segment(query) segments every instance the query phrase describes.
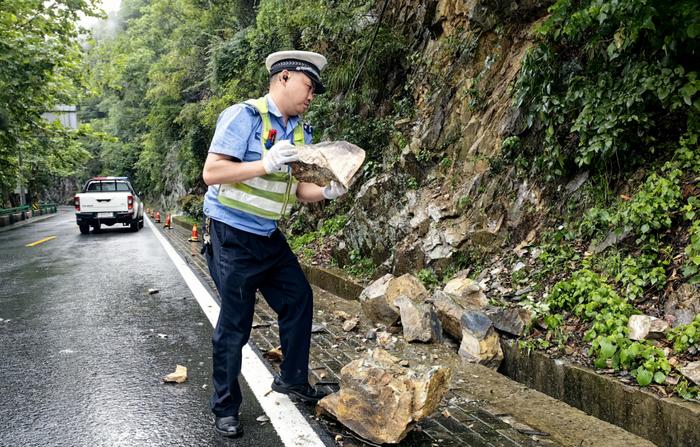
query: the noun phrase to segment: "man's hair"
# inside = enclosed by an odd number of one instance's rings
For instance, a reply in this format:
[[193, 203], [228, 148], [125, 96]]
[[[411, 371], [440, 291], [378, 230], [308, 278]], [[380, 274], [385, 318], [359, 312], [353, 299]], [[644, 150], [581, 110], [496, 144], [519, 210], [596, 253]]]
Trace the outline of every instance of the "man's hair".
[[278, 79], [281, 74], [281, 72], [280, 72], [270, 75], [269, 80], [270, 85]]

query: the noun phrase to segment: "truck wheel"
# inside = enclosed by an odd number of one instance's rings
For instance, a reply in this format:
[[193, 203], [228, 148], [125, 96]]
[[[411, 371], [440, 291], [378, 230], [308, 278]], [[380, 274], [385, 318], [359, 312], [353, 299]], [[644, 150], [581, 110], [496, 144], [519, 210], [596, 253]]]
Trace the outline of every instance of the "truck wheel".
[[142, 229], [144, 227], [144, 223], [143, 216], [139, 221], [139, 229]]
[[80, 233], [83, 234], [89, 234], [90, 227], [89, 224], [79, 224]]
[[138, 219], [135, 219], [131, 221], [130, 226], [130, 230], [133, 232], [137, 232], [139, 229], [139, 224]]

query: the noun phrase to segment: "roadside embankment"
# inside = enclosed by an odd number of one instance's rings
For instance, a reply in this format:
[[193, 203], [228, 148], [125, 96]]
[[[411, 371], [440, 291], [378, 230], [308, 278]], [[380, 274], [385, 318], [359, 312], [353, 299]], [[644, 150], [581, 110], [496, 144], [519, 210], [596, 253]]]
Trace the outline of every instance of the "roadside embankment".
[[[615, 425], [644, 438], [662, 447], [694, 446], [700, 444], [700, 405], [674, 397], [663, 398], [637, 387], [627, 385], [613, 378], [598, 373], [588, 368], [560, 359], [553, 359], [540, 352], [519, 349], [516, 341], [500, 339], [505, 359], [498, 371], [504, 376], [574, 407], [592, 416]], [[363, 288], [341, 272], [306, 264], [304, 269], [310, 281], [317, 286], [347, 300], [356, 300]], [[518, 406], [513, 399], [508, 406], [514, 415], [528, 419], [528, 406]], [[492, 400], [487, 396], [475, 395], [480, 399]], [[523, 415], [515, 414], [522, 409]], [[483, 368], [484, 373], [491, 370]], [[494, 376], [492, 380], [501, 381]], [[541, 420], [542, 414], [535, 419]], [[501, 404], [506, 403], [505, 397]]]
[[57, 210], [57, 205], [53, 204], [49, 204], [45, 205], [42, 205], [36, 208], [25, 206], [7, 209], [0, 209], [0, 232], [6, 231], [35, 222], [44, 220], [56, 214]]

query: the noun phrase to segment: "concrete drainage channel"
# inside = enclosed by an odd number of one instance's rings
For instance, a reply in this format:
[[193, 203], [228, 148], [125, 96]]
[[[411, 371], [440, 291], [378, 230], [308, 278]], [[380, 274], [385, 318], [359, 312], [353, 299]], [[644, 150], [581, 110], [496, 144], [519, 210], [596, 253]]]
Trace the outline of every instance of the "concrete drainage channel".
[[582, 410], [588, 414], [616, 425], [628, 431], [651, 441], [661, 447], [696, 446], [700, 445], [700, 405], [677, 398], [661, 398], [647, 391], [624, 384], [613, 378], [598, 374], [589, 369], [560, 360], [554, 360], [539, 352], [527, 352], [519, 349], [516, 341], [501, 341], [505, 359], [498, 371], [508, 377]]
[[[557, 359], [552, 359], [539, 352], [527, 352], [519, 349], [515, 340], [501, 340], [504, 358], [498, 372], [509, 378], [575, 407], [592, 416], [618, 426], [629, 432], [642, 437], [661, 447], [700, 446], [700, 405], [677, 398], [661, 398], [647, 391], [624, 384], [615, 379], [598, 374], [592, 370]], [[302, 266], [311, 283], [340, 297], [354, 301], [363, 289], [362, 285], [355, 283], [340, 272], [330, 269], [307, 265]]]

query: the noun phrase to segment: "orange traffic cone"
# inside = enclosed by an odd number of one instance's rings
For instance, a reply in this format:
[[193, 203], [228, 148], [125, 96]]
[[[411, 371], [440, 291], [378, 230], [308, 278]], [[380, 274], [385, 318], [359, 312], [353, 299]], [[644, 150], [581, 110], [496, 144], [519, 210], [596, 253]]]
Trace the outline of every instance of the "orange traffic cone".
[[191, 236], [188, 240], [188, 241], [193, 242], [197, 242], [199, 241], [198, 236], [198, 231], [197, 226], [195, 223], [192, 228]]
[[167, 214], [166, 216], [166, 220], [164, 225], [164, 229], [165, 228], [171, 229], [171, 218], [170, 214]]
[[160, 213], [158, 210], [156, 213], [155, 221], [156, 223], [160, 223], [161, 221]]

